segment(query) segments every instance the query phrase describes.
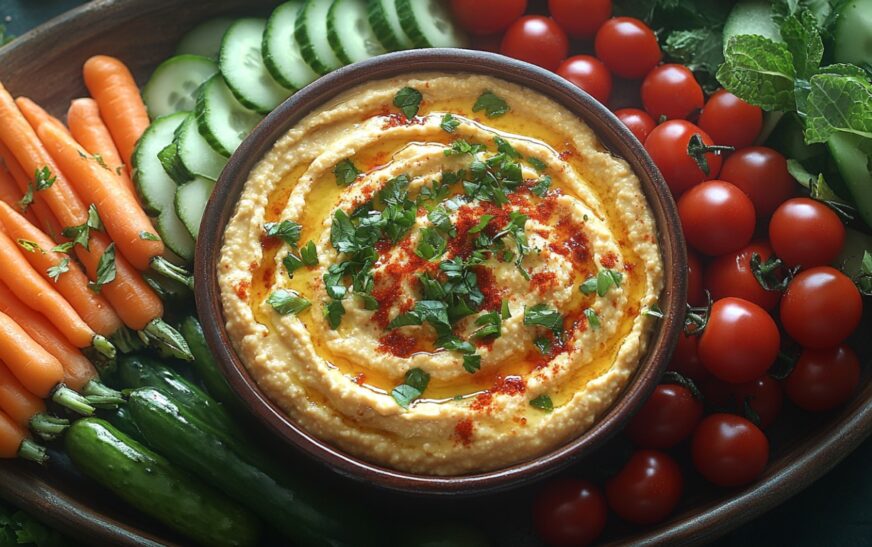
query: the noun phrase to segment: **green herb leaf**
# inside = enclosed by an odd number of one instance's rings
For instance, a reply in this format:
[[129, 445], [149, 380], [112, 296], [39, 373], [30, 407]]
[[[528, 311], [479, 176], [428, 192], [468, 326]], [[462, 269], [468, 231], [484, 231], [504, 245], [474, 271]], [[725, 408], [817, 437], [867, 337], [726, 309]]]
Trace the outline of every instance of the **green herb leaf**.
[[448, 133], [454, 133], [459, 125], [460, 125], [460, 121], [455, 118], [452, 114], [448, 113], [443, 115], [440, 125], [441, 128]]
[[550, 188], [552, 181], [551, 176], [545, 175], [538, 180], [531, 188], [531, 192], [539, 197], [545, 197], [545, 196]]
[[511, 314], [508, 301], [504, 299], [501, 303], [501, 311], [500, 313], [502, 321], [511, 318]]
[[277, 289], [270, 294], [267, 301], [270, 306], [280, 315], [297, 314], [310, 307], [311, 303], [297, 292], [292, 290], [282, 289]]
[[641, 314], [659, 319], [662, 319], [665, 315], [659, 305], [655, 303], [648, 307], [642, 310]]
[[551, 340], [543, 336], [539, 336], [534, 339], [533, 345], [539, 350], [541, 354], [546, 355], [550, 353], [552, 346]]
[[476, 339], [480, 339], [488, 337], [501, 337], [501, 315], [497, 312], [490, 312], [477, 317], [474, 324], [481, 327], [471, 334], [471, 338]]
[[405, 375], [404, 382], [392, 390], [391, 394], [395, 401], [403, 408], [408, 408], [411, 403], [422, 395], [428, 386], [430, 379], [430, 375], [426, 372], [416, 367], [409, 370]]
[[88, 211], [88, 217], [87, 226], [92, 230], [103, 231], [103, 224], [95, 204], [90, 204]]
[[302, 261], [306, 266], [312, 267], [319, 264], [318, 252], [314, 242], [315, 241], [309, 240], [307, 244], [300, 249], [300, 253]]
[[364, 308], [365, 309], [371, 311], [377, 310], [379, 307], [379, 303], [376, 298], [369, 294], [360, 292], [356, 292], [355, 296], [359, 298]]
[[528, 308], [525, 308], [523, 321], [525, 326], [540, 326], [548, 329], [555, 333], [562, 332], [563, 328], [563, 315], [557, 310], [544, 303], [540, 303]]
[[270, 222], [264, 224], [265, 232], [267, 237], [277, 237], [287, 244], [293, 247], [297, 246], [301, 234], [302, 226], [296, 222], [288, 220], [284, 220], [280, 222]]
[[44, 254], [45, 250], [40, 247], [38, 243], [28, 240], [17, 238], [17, 243], [21, 248], [28, 252]]
[[473, 155], [482, 152], [486, 150], [486, 146], [479, 144], [471, 144], [463, 139], [457, 139], [451, 142], [451, 146], [444, 151], [444, 156], [457, 156], [466, 154]]
[[682, 64], [695, 73], [699, 82], [705, 90], [710, 93], [720, 87], [715, 77], [719, 66], [724, 62], [722, 32], [715, 28], [704, 27], [685, 30], [676, 30], [669, 32], [662, 44], [663, 50], [671, 62]]
[[476, 225], [469, 229], [468, 233], [476, 234], [484, 230], [489, 223], [494, 217], [494, 215], [487, 214], [480, 216], [480, 221]]
[[334, 166], [333, 173], [335, 177], [336, 184], [343, 187], [347, 186], [353, 183], [361, 173], [355, 166], [350, 159], [344, 159]]
[[448, 212], [445, 208], [440, 206], [433, 209], [428, 215], [428, 220], [437, 228], [442, 232], [453, 237], [456, 235], [456, 231], [453, 225]]
[[416, 89], [409, 87], [404, 87], [398, 91], [394, 98], [393, 103], [395, 106], [401, 110], [407, 119], [412, 119], [417, 115], [420, 105], [423, 98], [421, 93]]
[[591, 308], [586, 308], [584, 313], [588, 320], [590, 327], [594, 330], [600, 328], [601, 324], [600, 320], [595, 310]]
[[866, 80], [854, 77], [831, 74], [819, 74], [812, 77], [809, 83], [810, 89], [807, 99], [807, 111], [805, 137], [807, 143], [825, 142], [835, 133], [842, 132], [856, 135], [865, 138], [872, 138], [872, 85]]
[[590, 295], [596, 293], [598, 284], [597, 276], [593, 276], [588, 278], [581, 284], [579, 288], [581, 293], [585, 295]]
[[504, 154], [508, 157], [514, 159], [521, 158], [521, 154], [516, 151], [511, 145], [510, 143], [501, 137], [497, 136], [494, 139], [498, 152]]
[[53, 176], [47, 165], [41, 169], [36, 170], [33, 183], [36, 191], [41, 191], [50, 188], [56, 181], [56, 176]]
[[49, 267], [47, 270], [47, 274], [49, 278], [56, 282], [61, 275], [69, 271], [70, 258], [64, 257], [54, 266]]
[[421, 236], [414, 254], [426, 260], [431, 261], [438, 259], [443, 255], [447, 247], [447, 240], [436, 229], [427, 227], [421, 230]]
[[527, 157], [527, 162], [536, 170], [541, 173], [547, 169], [547, 164], [543, 161], [535, 157]]
[[471, 354], [475, 353], [475, 347], [470, 342], [463, 340], [456, 336], [450, 335], [437, 340], [436, 345], [437, 347], [445, 349], [449, 351], [466, 354]]
[[324, 315], [331, 329], [336, 330], [340, 326], [342, 318], [345, 313], [345, 308], [340, 300], [333, 300], [324, 306]]
[[54, 252], [65, 253], [69, 253], [73, 248], [75, 243], [72, 241], [68, 241], [70, 242], [65, 242], [57, 245], [51, 249]]
[[160, 241], [160, 239], [157, 235], [147, 231], [142, 231], [139, 233], [139, 237], [141, 240], [156, 241]]
[[481, 366], [481, 355], [477, 354], [464, 354], [463, 357], [463, 366], [465, 371], [471, 374], [474, 374], [480, 370]]
[[99, 293], [103, 285], [110, 283], [116, 278], [115, 246], [114, 242], [108, 245], [98, 262], [96, 273], [96, 280], [93, 282], [89, 282], [89, 287], [95, 292]]
[[530, 406], [537, 409], [542, 411], [549, 412], [553, 411], [554, 406], [551, 398], [547, 395], [543, 394], [535, 398], [530, 401]]
[[796, 75], [792, 56], [786, 45], [758, 35], [738, 35], [729, 39], [725, 51], [725, 62], [718, 71], [717, 77], [723, 86], [748, 103], [759, 106], [766, 110], [784, 110], [789, 111], [795, 109], [794, 82]]
[[809, 79], [817, 70], [823, 57], [824, 47], [815, 16], [808, 9], [803, 9], [797, 13], [787, 16], [780, 26], [780, 34], [792, 56], [796, 75], [798, 78]]
[[479, 96], [473, 107], [473, 112], [478, 112], [483, 110], [488, 118], [494, 118], [499, 117], [507, 113], [510, 109], [506, 101], [496, 95], [492, 92], [488, 90]]
[[284, 258], [283, 257], [282, 263], [288, 274], [292, 277], [295, 271], [304, 265], [302, 259], [291, 252], [288, 252]]

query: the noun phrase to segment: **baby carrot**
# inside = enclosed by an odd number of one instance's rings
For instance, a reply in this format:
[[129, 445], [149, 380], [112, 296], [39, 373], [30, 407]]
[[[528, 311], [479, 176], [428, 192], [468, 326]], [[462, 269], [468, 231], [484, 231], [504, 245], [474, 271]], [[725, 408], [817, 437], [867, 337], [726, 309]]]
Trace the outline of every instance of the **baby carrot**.
[[[26, 215], [31, 215], [27, 218], [35, 218], [39, 226], [48, 234], [54, 238], [60, 235], [61, 229], [55, 220], [53, 215], [45, 203], [40, 200], [32, 203], [24, 208]], [[28, 185], [31, 181], [10, 151], [0, 139], [0, 159], [2, 159], [19, 190], [19, 197], [24, 196], [28, 189]], [[17, 207], [20, 200], [16, 200]]]
[[6, 413], [0, 412], [0, 458], [10, 459], [19, 457], [23, 459], [31, 460], [41, 464], [47, 463], [48, 458], [45, 449], [27, 438], [26, 430], [18, 426]]
[[47, 280], [51, 282], [56, 290], [66, 299], [84, 321], [97, 333], [110, 338], [125, 326], [105, 298], [88, 287], [88, 278], [79, 265], [65, 254], [51, 250], [56, 246], [51, 238], [29, 222], [5, 203], [0, 203], [0, 228], [12, 239], [22, 245], [22, 241], [36, 244], [37, 249], [25, 250], [24, 256], [31, 265], [35, 269]]
[[69, 132], [62, 122], [47, 112], [40, 106], [29, 98], [20, 96], [14, 100], [16, 104], [31, 126], [35, 128], [44, 123], [50, 123], [62, 131]]
[[102, 118], [109, 130], [125, 164], [131, 167], [131, 159], [135, 145], [145, 130], [149, 125], [150, 121], [138, 87], [126, 65], [117, 58], [101, 55], [89, 58], [84, 64], [83, 71], [85, 83], [91, 95], [98, 103]]
[[92, 156], [101, 158], [103, 162], [117, 178], [117, 182], [127, 190], [134, 199], [138, 199], [134, 185], [114, 143], [110, 133], [102, 119], [97, 102], [90, 98], [80, 98], [72, 101], [67, 113], [67, 124], [72, 135]]
[[8, 369], [4, 363], [0, 362], [0, 411], [6, 412], [20, 427], [27, 428], [31, 419], [36, 415], [47, 411], [43, 400], [29, 392], [15, 377]]

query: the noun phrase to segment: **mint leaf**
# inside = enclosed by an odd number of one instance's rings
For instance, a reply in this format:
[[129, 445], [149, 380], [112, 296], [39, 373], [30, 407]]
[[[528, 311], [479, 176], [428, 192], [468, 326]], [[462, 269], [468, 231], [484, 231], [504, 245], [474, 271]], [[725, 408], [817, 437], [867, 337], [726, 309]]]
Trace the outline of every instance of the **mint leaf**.
[[682, 64], [695, 73], [700, 83], [707, 92], [712, 92], [720, 87], [715, 77], [719, 66], [724, 63], [723, 43], [721, 31], [713, 28], [696, 28], [689, 30], [676, 30], [669, 33], [662, 45], [664, 52], [670, 61]]
[[781, 25], [780, 31], [783, 40], [792, 56], [795, 73], [798, 78], [808, 79], [817, 71], [823, 57], [824, 48], [822, 39], [814, 15], [809, 11], [805, 9], [786, 17]]
[[738, 35], [729, 39], [725, 51], [725, 61], [717, 73], [717, 78], [723, 86], [735, 95], [747, 102], [767, 110], [781, 110], [790, 111], [795, 109], [794, 85], [795, 73], [792, 56], [786, 45], [758, 35]]
[[421, 93], [416, 89], [409, 87], [404, 87], [398, 91], [394, 98], [393, 103], [395, 106], [401, 110], [407, 119], [412, 119], [417, 115], [420, 105], [423, 98]]
[[872, 83], [856, 77], [833, 74], [818, 74], [811, 78], [807, 103], [805, 139], [809, 144], [826, 142], [834, 133], [841, 132], [850, 133], [866, 138], [872, 138]]

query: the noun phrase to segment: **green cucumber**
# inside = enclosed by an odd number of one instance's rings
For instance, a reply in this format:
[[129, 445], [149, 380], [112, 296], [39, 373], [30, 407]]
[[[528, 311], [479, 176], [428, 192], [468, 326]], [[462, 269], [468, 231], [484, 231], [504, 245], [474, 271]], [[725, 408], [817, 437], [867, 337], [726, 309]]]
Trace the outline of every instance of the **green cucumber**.
[[186, 168], [180, 159], [178, 151], [178, 146], [175, 141], [168, 145], [158, 153], [158, 158], [166, 174], [178, 185], [183, 184], [192, 179], [192, 175]]
[[205, 208], [216, 182], [199, 176], [179, 186], [176, 193], [175, 202], [175, 212], [193, 239], [196, 241]]
[[152, 119], [182, 111], [193, 111], [196, 91], [202, 83], [217, 72], [218, 68], [213, 60], [203, 56], [193, 55], [179, 55], [170, 58], [159, 65], [152, 74], [149, 80], [142, 89], [142, 98]]
[[725, 49], [730, 38], [739, 35], [759, 35], [778, 42], [782, 41], [778, 24], [774, 21], [772, 11], [772, 3], [768, 0], [744, 0], [737, 3], [730, 12], [725, 22], [723, 30], [723, 44]]
[[838, 16], [833, 33], [833, 57], [835, 62], [855, 64], [859, 66], [872, 65], [872, 0], [845, 0]]
[[414, 46], [411, 40], [406, 34], [401, 25], [396, 6], [396, 0], [368, 0], [368, 19], [375, 34], [384, 47], [390, 51], [396, 51], [413, 48]]
[[136, 424], [129, 409], [126, 405], [119, 405], [116, 409], [105, 414], [105, 418], [108, 422], [122, 433], [142, 444], [146, 444]]
[[466, 46], [466, 37], [452, 21], [451, 14], [444, 1], [439, 0], [396, 0], [396, 7], [401, 26], [416, 48], [430, 48], [437, 47], [458, 48]]
[[215, 151], [201, 134], [200, 134], [195, 115], [191, 114], [176, 131], [174, 142], [177, 146], [178, 158], [182, 166], [189, 175], [188, 180], [197, 177], [202, 177], [213, 181], [217, 180], [227, 162], [226, 158]]
[[248, 507], [295, 543], [306, 545], [372, 545], [375, 537], [369, 529], [370, 522], [350, 504], [345, 504], [297, 477], [279, 477], [264, 472], [219, 436], [215, 435], [209, 427], [160, 390], [145, 388], [132, 391], [128, 403], [137, 425], [148, 442], [172, 461], [222, 490]]
[[261, 53], [266, 20], [258, 18], [245, 18], [236, 21], [227, 30], [223, 39], [219, 56], [219, 68], [227, 85], [242, 105], [261, 114], [267, 114], [291, 95], [293, 91], [280, 85], [270, 74], [265, 65]]
[[319, 75], [303, 60], [299, 45], [294, 36], [297, 18], [304, 0], [291, 0], [277, 7], [268, 19], [262, 45], [262, 54], [265, 66], [276, 81], [290, 89], [300, 89], [317, 79]]
[[209, 394], [222, 403], [232, 406], [239, 406], [239, 400], [230, 387], [225, 377], [222, 373], [206, 341], [202, 326], [196, 317], [190, 315], [182, 321], [179, 329], [189, 346], [194, 358], [192, 365], [199, 377], [203, 382]]
[[[82, 473], [110, 490], [133, 506], [200, 544], [208, 546], [248, 546], [257, 544], [259, 535], [259, 523], [249, 512], [226, 498], [222, 494], [177, 468], [162, 456], [132, 439], [104, 420], [86, 417], [75, 422], [65, 434], [65, 449], [75, 467]], [[197, 452], [194, 447], [187, 447], [193, 453]]]
[[195, 110], [198, 128], [201, 134], [215, 151], [228, 158], [261, 120], [263, 116], [244, 107], [235, 97], [220, 74], [216, 74], [204, 83], [197, 95]]
[[328, 41], [339, 59], [346, 64], [357, 62], [385, 53], [385, 49], [378, 40], [367, 19], [367, 8], [364, 0], [333, 0], [327, 18]]
[[331, 48], [327, 35], [327, 14], [331, 5], [329, 0], [306, 0], [299, 13], [296, 21], [294, 35], [304, 61], [318, 74], [325, 74], [341, 67], [342, 63]]
[[204, 56], [213, 59], [217, 59], [223, 36], [226, 30], [235, 20], [228, 17], [218, 17], [206, 21], [198, 25], [184, 35], [177, 46], [176, 55], [189, 54]]
[[859, 213], [863, 220], [868, 226], [872, 226], [872, 141], [855, 135], [839, 132], [832, 135], [826, 144], [841, 176], [851, 195]]

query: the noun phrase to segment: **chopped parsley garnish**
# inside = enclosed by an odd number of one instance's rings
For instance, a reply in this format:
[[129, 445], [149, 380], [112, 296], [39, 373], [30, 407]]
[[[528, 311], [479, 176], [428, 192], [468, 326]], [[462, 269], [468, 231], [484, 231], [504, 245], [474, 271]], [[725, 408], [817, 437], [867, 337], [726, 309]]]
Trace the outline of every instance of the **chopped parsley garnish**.
[[438, 259], [443, 255], [447, 247], [447, 240], [437, 229], [428, 227], [423, 229], [416, 249], [415, 254], [424, 259], [430, 261]]
[[33, 202], [35, 192], [44, 190], [50, 188], [56, 180], [56, 176], [53, 176], [47, 165], [41, 169], [35, 170], [33, 182], [29, 183], [27, 187], [27, 191], [18, 203], [22, 210], [26, 210], [29, 205]]
[[452, 114], [448, 113], [443, 115], [440, 125], [441, 128], [448, 133], [454, 133], [457, 128], [460, 124], [460, 121], [455, 118]]
[[293, 273], [298, 269], [304, 265], [302, 259], [294, 254], [290, 252], [283, 258], [282, 263], [289, 275], [289, 276], [293, 277]]
[[511, 318], [511, 312], [509, 306], [508, 300], [503, 300], [501, 303], [501, 311], [500, 313], [502, 321]]
[[293, 247], [297, 246], [301, 234], [302, 226], [296, 222], [288, 220], [284, 220], [280, 222], [269, 222], [264, 224], [265, 233], [267, 237], [277, 237], [287, 244]]
[[341, 320], [345, 313], [345, 308], [340, 300], [333, 300], [324, 306], [324, 316], [332, 330], [337, 330], [341, 322]]
[[463, 356], [463, 367], [468, 373], [473, 374], [480, 370], [481, 366], [481, 355], [475, 354], [467, 354]]
[[361, 173], [355, 166], [350, 159], [345, 159], [341, 161], [334, 167], [333, 172], [337, 185], [342, 186], [347, 186], [353, 183]]
[[318, 265], [319, 261], [317, 249], [314, 241], [310, 240], [300, 250], [300, 256], [304, 265], [311, 267]]
[[20, 247], [26, 251], [33, 253], [40, 252], [38, 253], [44, 254], [45, 250], [40, 247], [37, 243], [26, 239], [18, 238], [17, 242]]
[[533, 344], [544, 356], [550, 353], [552, 346], [551, 340], [544, 336], [540, 336], [535, 338]]
[[591, 308], [587, 308], [584, 312], [585, 315], [591, 328], [595, 330], [601, 326], [601, 323], [596, 311]]
[[146, 231], [142, 231], [139, 233], [139, 237], [141, 240], [156, 241], [160, 241], [160, 239], [156, 234]]
[[510, 158], [516, 159], [521, 158], [521, 154], [516, 151], [509, 142], [498, 136], [494, 137], [494, 141], [497, 147], [497, 152], [504, 154]]
[[404, 87], [397, 92], [393, 101], [394, 106], [395, 106], [401, 110], [407, 119], [412, 119], [417, 115], [421, 102], [423, 98], [421, 93], [416, 89], [409, 87]]
[[277, 289], [270, 294], [267, 301], [270, 306], [280, 315], [297, 314], [310, 307], [311, 303], [297, 292], [292, 290], [282, 289]]
[[116, 278], [115, 246], [114, 242], [108, 245], [98, 262], [96, 274], [96, 280], [93, 282], [89, 282], [89, 287], [95, 292], [99, 293], [103, 285], [110, 283]]
[[489, 223], [494, 217], [494, 215], [486, 214], [481, 216], [479, 221], [474, 227], [470, 228], [469, 233], [475, 234], [480, 232], [486, 228]]
[[54, 266], [49, 267], [46, 272], [49, 278], [56, 282], [61, 275], [69, 271], [70, 258], [64, 257]]
[[62, 235], [72, 240], [72, 246], [78, 244], [87, 250], [91, 230], [102, 230], [103, 226], [96, 208], [94, 204], [90, 204], [88, 212], [88, 218], [85, 223], [75, 226], [66, 227], [62, 229]]
[[557, 310], [544, 303], [541, 303], [524, 309], [524, 326], [539, 326], [548, 329], [557, 334], [563, 332], [563, 315]]
[[489, 312], [478, 317], [475, 321], [475, 325], [481, 327], [471, 334], [471, 338], [476, 339], [480, 339], [490, 337], [501, 337], [501, 323], [502, 321], [500, 313], [496, 312]]
[[406, 372], [404, 379], [404, 383], [399, 385], [392, 390], [391, 394], [395, 401], [403, 408], [408, 408], [410, 404], [419, 398], [425, 392], [430, 380], [430, 375], [426, 372], [419, 368], [415, 367]]
[[586, 295], [590, 295], [595, 293], [600, 297], [604, 297], [612, 286], [619, 287], [623, 279], [623, 273], [609, 269], [602, 269], [594, 276], [589, 278], [582, 283], [579, 288], [582, 293]]
[[527, 157], [527, 162], [536, 169], [540, 173], [546, 170], [548, 166], [545, 162], [535, 157]]
[[551, 398], [547, 395], [543, 394], [535, 398], [530, 401], [530, 405], [534, 408], [547, 412], [552, 411], [554, 407]]
[[440, 231], [452, 237], [456, 236], [456, 230], [450, 218], [450, 214], [442, 205], [431, 210], [428, 215], [428, 220]]
[[485, 151], [486, 147], [481, 144], [471, 144], [463, 139], [456, 139], [451, 144], [451, 146], [444, 151], [444, 156], [458, 156], [466, 154], [473, 155]]
[[552, 181], [551, 176], [545, 175], [538, 180], [531, 188], [531, 192], [539, 197], [545, 197], [545, 196], [550, 188]]
[[507, 113], [510, 109], [506, 101], [496, 95], [492, 92], [488, 90], [479, 96], [473, 107], [473, 112], [478, 112], [483, 110], [488, 118], [494, 118], [499, 117]]

